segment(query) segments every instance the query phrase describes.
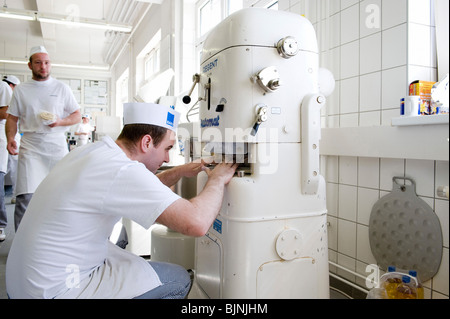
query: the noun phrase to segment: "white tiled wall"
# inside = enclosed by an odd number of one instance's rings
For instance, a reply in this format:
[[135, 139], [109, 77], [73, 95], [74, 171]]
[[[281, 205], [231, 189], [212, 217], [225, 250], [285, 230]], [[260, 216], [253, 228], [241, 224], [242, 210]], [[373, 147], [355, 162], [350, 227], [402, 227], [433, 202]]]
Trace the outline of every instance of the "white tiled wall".
[[[323, 112], [323, 124], [329, 127], [349, 127], [390, 125], [391, 119], [399, 115], [399, 100], [408, 93], [408, 84], [417, 79], [436, 81], [436, 55], [433, 49], [434, 21], [431, 0], [279, 0], [280, 9], [305, 15], [315, 26], [321, 52], [321, 66], [331, 69], [336, 79], [336, 91], [328, 98], [327, 107]], [[433, 279], [425, 283], [425, 298], [449, 298], [449, 292], [449, 216], [449, 200], [436, 197], [436, 187], [449, 184], [449, 162], [404, 159], [368, 158], [330, 156], [322, 159], [322, 170], [327, 182], [327, 203], [329, 214], [329, 252], [330, 260], [364, 276], [366, 265], [377, 263], [370, 249], [368, 232], [371, 209], [377, 200], [392, 191], [392, 176], [411, 177], [416, 183], [416, 194], [432, 207], [440, 220], [444, 238], [443, 257], [440, 270]], [[364, 280], [339, 269], [330, 266], [331, 271], [364, 287]]]

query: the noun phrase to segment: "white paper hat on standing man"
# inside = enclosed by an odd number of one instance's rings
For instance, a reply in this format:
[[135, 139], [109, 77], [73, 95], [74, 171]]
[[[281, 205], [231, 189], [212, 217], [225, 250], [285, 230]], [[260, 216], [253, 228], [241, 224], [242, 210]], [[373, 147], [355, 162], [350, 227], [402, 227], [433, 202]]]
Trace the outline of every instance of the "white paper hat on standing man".
[[159, 104], [149, 103], [124, 103], [124, 112], [123, 117], [124, 125], [131, 124], [148, 124], [163, 127], [171, 130], [176, 132], [176, 131], [180, 117], [180, 113], [176, 111], [171, 107]]
[[35, 46], [30, 49], [30, 53], [29, 55], [30, 57], [35, 54], [38, 53], [44, 53], [48, 54], [48, 53], [45, 47], [43, 46]]

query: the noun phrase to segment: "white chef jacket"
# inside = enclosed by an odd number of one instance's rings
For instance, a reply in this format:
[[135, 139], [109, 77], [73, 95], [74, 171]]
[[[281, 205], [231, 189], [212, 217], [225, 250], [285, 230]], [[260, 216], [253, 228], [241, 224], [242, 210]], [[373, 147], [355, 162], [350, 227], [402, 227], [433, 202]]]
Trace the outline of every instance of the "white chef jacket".
[[[8, 156], [8, 152], [6, 148], [7, 142], [5, 131], [5, 127], [6, 119], [2, 119], [4, 120], [0, 120], [0, 172], [6, 173], [7, 171]], [[12, 96], [13, 91], [9, 85], [3, 81], [0, 80], [0, 107], [9, 106]]]
[[11, 88], [6, 82], [2, 81], [0, 81], [0, 106], [8, 106], [11, 100], [13, 92]]
[[[76, 131], [78, 133], [88, 133], [88, 134], [94, 131], [94, 127], [91, 126], [90, 123], [80, 123]], [[86, 145], [89, 139], [89, 136], [84, 134], [78, 136], [78, 140], [80, 145]]]
[[58, 163], [36, 190], [13, 241], [9, 254], [6, 267], [6, 278], [7, 292], [11, 298], [134, 298], [162, 284], [151, 266], [143, 259], [112, 244], [108, 239], [116, 223], [123, 217], [133, 220], [148, 229], [165, 209], [180, 198], [167, 187], [141, 163], [130, 160], [111, 138], [106, 137], [101, 141], [72, 151]]
[[52, 128], [45, 124], [38, 114], [45, 111], [55, 114], [60, 118], [64, 118], [76, 111], [79, 107], [69, 87], [65, 84], [51, 77], [45, 81], [37, 81], [33, 80], [23, 83], [15, 88], [13, 97], [9, 108], [8, 113], [19, 118], [19, 125], [20, 131], [24, 133], [22, 137], [19, 153], [17, 174], [16, 195], [33, 193], [39, 184], [57, 162], [68, 153], [68, 148], [64, 132], [68, 129], [62, 126]]

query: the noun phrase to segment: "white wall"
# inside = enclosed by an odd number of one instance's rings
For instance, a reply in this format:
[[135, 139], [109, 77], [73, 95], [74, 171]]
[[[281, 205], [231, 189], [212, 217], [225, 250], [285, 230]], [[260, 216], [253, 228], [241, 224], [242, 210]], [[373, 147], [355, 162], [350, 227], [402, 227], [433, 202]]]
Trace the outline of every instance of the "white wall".
[[[336, 78], [336, 90], [328, 100], [326, 109], [322, 114], [322, 127], [334, 128], [390, 126], [392, 118], [399, 116], [399, 99], [407, 94], [409, 83], [415, 80], [437, 81], [436, 56], [433, 40], [435, 29], [431, 0], [363, 0], [322, 0], [316, 1], [300, 0], [288, 1], [280, 0], [280, 6], [285, 10], [305, 15], [315, 25], [321, 51], [321, 66], [329, 68]], [[437, 275], [425, 284], [425, 298], [448, 298], [449, 292], [448, 256], [449, 246], [448, 200], [436, 196], [436, 186], [449, 184], [449, 166], [448, 161], [442, 161], [400, 158], [362, 157], [330, 155], [322, 158], [322, 170], [327, 182], [327, 203], [329, 214], [329, 252], [330, 260], [366, 277], [365, 269], [368, 264], [377, 264], [369, 246], [368, 227], [371, 210], [377, 200], [392, 190], [392, 176], [409, 177], [416, 181], [418, 195], [433, 208], [440, 220], [444, 237], [443, 257], [441, 267]], [[363, 280], [334, 267], [330, 267], [331, 271], [365, 288]], [[380, 16], [375, 16], [375, 21], [371, 19], [378, 8]], [[434, 143], [432, 135], [429, 143]], [[371, 142], [367, 139], [368, 149]]]

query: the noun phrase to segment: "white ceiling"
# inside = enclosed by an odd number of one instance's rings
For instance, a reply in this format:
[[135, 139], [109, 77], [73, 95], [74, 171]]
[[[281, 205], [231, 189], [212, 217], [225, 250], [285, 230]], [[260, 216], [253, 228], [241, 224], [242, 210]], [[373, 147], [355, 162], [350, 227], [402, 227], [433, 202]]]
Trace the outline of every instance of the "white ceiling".
[[[76, 65], [111, 65], [124, 42], [130, 34], [86, 28], [66, 26], [35, 21], [28, 21], [0, 18], [0, 59], [27, 60], [30, 48], [37, 45], [44, 45], [49, 52], [52, 63], [56, 63]], [[69, 16], [74, 19], [81, 18], [105, 20], [110, 23], [117, 23], [135, 26], [152, 3], [161, 3], [162, 0], [0, 0], [5, 5], [10, 9], [32, 10], [41, 13], [57, 14]]]

